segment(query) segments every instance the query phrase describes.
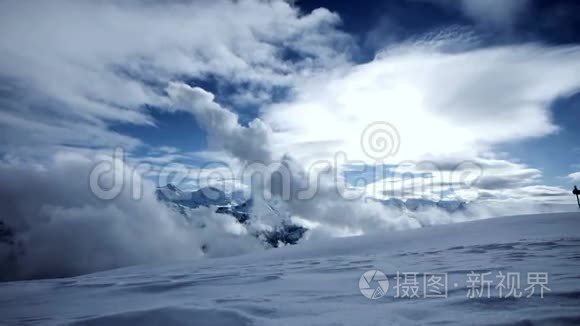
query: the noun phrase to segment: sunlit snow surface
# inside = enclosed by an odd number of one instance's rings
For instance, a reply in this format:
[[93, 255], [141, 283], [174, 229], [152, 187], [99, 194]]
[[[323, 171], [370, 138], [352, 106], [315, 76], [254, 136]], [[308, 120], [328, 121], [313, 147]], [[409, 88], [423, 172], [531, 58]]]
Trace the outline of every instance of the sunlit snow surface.
[[[65, 279], [0, 283], [0, 325], [9, 324], [155, 325], [328, 325], [447, 324], [580, 324], [580, 213], [566, 213], [499, 218], [385, 234], [381, 236], [336, 239], [324, 242], [314, 242], [254, 254], [221, 259], [208, 259], [163, 265], [138, 266]], [[524, 284], [526, 272], [549, 272], [549, 291], [542, 300], [537, 294], [529, 298], [501, 299], [492, 291], [493, 298], [467, 299], [467, 274], [471, 272], [520, 272]], [[410, 299], [394, 298], [394, 277], [397, 272], [448, 273], [448, 298], [429, 299], [421, 298]], [[391, 287], [385, 296], [376, 300], [366, 299], [359, 290], [359, 277], [371, 268], [381, 270], [387, 274]]]

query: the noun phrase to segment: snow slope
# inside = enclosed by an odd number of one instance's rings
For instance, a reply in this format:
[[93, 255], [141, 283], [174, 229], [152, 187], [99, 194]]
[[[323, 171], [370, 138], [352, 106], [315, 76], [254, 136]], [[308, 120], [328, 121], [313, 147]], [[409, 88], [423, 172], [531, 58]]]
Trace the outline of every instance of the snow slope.
[[[342, 238], [227, 258], [176, 262], [168, 265], [142, 265], [70, 278], [61, 279], [0, 283], [0, 325], [41, 324], [116, 325], [357, 325], [419, 324], [580, 324], [580, 212], [498, 218], [389, 233], [381, 236]], [[543, 299], [536, 295], [529, 298], [467, 298], [467, 274], [471, 272], [549, 272], [549, 290]], [[448, 298], [395, 298], [393, 285], [396, 272], [448, 273]], [[376, 300], [366, 299], [359, 290], [359, 279], [365, 271], [377, 269], [386, 273], [392, 285], [386, 296]]]

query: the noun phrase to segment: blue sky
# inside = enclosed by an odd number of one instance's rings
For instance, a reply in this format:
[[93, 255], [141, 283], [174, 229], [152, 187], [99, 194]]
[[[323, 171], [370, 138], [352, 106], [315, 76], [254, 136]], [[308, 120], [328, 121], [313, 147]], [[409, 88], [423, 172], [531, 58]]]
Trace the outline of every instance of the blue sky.
[[580, 148], [578, 140], [580, 139], [580, 130], [578, 127], [578, 121], [580, 121], [580, 96], [576, 94], [569, 97], [561, 98], [552, 103], [553, 121], [561, 128], [556, 134], [536, 139], [532, 139], [516, 143], [502, 145], [499, 150], [506, 151], [521, 159], [522, 161], [534, 166], [538, 166], [542, 167], [545, 182], [552, 185], [560, 185], [569, 188], [572, 183], [568, 180], [561, 177], [577, 171], [580, 154]]
[[[333, 153], [345, 151], [352, 160], [375, 164], [360, 149], [361, 130], [372, 121], [388, 121], [400, 132], [401, 150], [383, 163], [394, 171], [391, 180], [405, 172], [419, 175], [433, 172], [416, 166], [399, 169], [402, 161], [433, 161], [447, 180], [448, 167], [472, 161], [484, 170], [480, 198], [520, 200], [521, 195], [547, 201], [558, 196], [563, 200], [577, 178], [573, 174], [580, 171], [580, 128], [580, 82], [574, 73], [580, 66], [580, 19], [575, 15], [580, 6], [576, 1], [479, 1], [475, 0], [329, 1], [262, 2], [249, 0], [238, 3], [224, 0], [209, 4], [198, 1], [172, 2], [131, 2], [127, 4], [61, 1], [39, 5], [8, 3], [1, 17], [2, 104], [2, 150], [5, 164], [41, 164], [57, 151], [82, 149], [102, 153], [122, 145], [133, 162], [180, 163], [194, 169], [213, 161], [226, 162], [235, 171], [252, 160], [280, 160], [286, 153], [307, 168], [313, 161], [328, 160]], [[449, 181], [438, 180], [446, 196]], [[367, 183], [382, 181], [371, 177]]]

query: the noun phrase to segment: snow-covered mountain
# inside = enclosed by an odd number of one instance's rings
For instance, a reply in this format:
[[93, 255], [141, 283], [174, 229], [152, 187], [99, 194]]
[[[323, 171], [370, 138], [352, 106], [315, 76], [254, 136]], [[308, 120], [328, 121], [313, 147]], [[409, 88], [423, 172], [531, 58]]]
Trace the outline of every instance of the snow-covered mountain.
[[390, 208], [399, 210], [403, 211], [405, 210], [413, 212], [422, 211], [430, 209], [440, 209], [446, 212], [451, 214], [461, 212], [466, 212], [470, 208], [470, 204], [463, 201], [448, 200], [436, 201], [429, 200], [425, 199], [408, 199], [405, 201], [395, 198], [391, 198], [386, 200], [382, 200], [371, 198], [371, 200], [375, 200]]
[[214, 187], [205, 187], [192, 192], [184, 192], [172, 184], [165, 185], [167, 186], [157, 188], [156, 193], [158, 199], [173, 202], [191, 208], [196, 208], [202, 206], [208, 207], [213, 206], [227, 205], [231, 203], [231, 198], [227, 196], [224, 192]]
[[[273, 247], [289, 244], [296, 244], [306, 233], [307, 229], [290, 221], [288, 214], [279, 210], [271, 203], [266, 202], [262, 200], [258, 201], [251, 198], [239, 203], [244, 198], [242, 193], [233, 193], [228, 195], [216, 188], [210, 187], [202, 188], [192, 192], [184, 192], [174, 185], [169, 184], [163, 187], [159, 187], [156, 191], [157, 198], [162, 201], [168, 204], [182, 215], [189, 219], [194, 219], [196, 214], [191, 214], [190, 210], [203, 206], [206, 207], [214, 207], [216, 213], [231, 215], [244, 227], [252, 234], [263, 241], [266, 246]], [[257, 220], [265, 218], [273, 222], [270, 228], [253, 228], [252, 223]]]
[[249, 194], [242, 190], [233, 190], [235, 191], [231, 192], [229, 196], [231, 200], [232, 204], [241, 204], [243, 203], [250, 198]]

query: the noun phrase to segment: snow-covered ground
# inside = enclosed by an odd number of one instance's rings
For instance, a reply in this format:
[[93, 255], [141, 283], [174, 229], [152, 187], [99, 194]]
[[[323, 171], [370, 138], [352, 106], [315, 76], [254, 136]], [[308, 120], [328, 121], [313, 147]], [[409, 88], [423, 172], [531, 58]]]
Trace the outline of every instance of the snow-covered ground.
[[[63, 279], [0, 283], [0, 324], [58, 324], [109, 325], [343, 325], [434, 324], [568, 324], [580, 323], [580, 212], [498, 218], [389, 233], [380, 236], [340, 238], [322, 242], [308, 242], [300, 245], [235, 257], [178, 262], [171, 264], [137, 266]], [[387, 275], [389, 286], [386, 295], [375, 300], [367, 299], [358, 288], [361, 275], [370, 270], [380, 270]], [[447, 298], [424, 298], [423, 273], [447, 275]], [[505, 276], [509, 271], [521, 276], [521, 285], [512, 287], [524, 294], [521, 298], [501, 298], [497, 291], [500, 271]], [[491, 271], [491, 294], [475, 298], [469, 278]], [[413, 278], [399, 279], [399, 297], [397, 297], [397, 272], [418, 273], [418, 298], [404, 298], [404, 280], [410, 282]], [[529, 298], [527, 276], [536, 272], [548, 274], [547, 290], [541, 299], [539, 289]], [[369, 286], [376, 289], [378, 283], [372, 281]]]

